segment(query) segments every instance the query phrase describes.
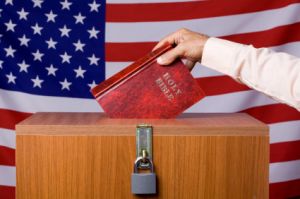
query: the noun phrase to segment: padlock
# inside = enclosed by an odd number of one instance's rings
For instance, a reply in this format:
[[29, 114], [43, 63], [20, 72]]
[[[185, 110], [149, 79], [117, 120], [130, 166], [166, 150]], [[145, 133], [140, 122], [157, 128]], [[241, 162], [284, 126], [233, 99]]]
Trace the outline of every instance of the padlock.
[[[154, 173], [154, 169], [152, 161], [150, 159], [146, 158], [147, 159], [140, 157], [136, 159], [134, 166], [134, 173], [132, 173], [131, 178], [131, 192], [134, 194], [156, 194], [156, 174]], [[149, 162], [149, 166], [150, 172], [148, 173], [138, 173], [140, 163], [145, 161]]]

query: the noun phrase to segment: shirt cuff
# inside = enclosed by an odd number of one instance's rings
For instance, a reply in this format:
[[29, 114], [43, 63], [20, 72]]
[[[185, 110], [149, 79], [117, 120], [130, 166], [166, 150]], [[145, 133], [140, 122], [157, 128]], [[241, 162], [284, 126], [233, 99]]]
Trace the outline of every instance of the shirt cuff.
[[204, 47], [201, 62], [201, 64], [212, 69], [230, 76], [234, 78], [235, 79], [239, 79], [239, 71], [240, 71], [238, 67], [234, 65], [233, 61], [239, 53], [238, 53], [245, 45], [217, 38], [212, 37], [207, 40], [207, 41]]

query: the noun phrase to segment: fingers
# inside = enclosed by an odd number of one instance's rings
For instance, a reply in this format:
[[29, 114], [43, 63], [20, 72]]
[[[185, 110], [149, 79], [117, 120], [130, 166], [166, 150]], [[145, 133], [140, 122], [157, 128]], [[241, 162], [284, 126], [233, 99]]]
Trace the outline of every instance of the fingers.
[[175, 44], [176, 42], [176, 36], [177, 32], [173, 32], [175, 33], [172, 33], [164, 38], [154, 47], [152, 51], [153, 51], [162, 46], [168, 43], [171, 44]]
[[161, 65], [168, 65], [172, 63], [173, 61], [179, 57], [182, 57], [184, 54], [184, 52], [180, 46], [178, 46], [170, 50], [164, 54], [160, 56], [157, 60], [157, 62]]

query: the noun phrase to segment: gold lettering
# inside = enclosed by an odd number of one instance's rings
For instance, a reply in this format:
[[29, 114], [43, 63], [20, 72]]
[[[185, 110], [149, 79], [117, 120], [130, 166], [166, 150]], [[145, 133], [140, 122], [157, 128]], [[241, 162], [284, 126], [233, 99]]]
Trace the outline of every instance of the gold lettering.
[[168, 72], [164, 74], [163, 75], [163, 76], [155, 80], [156, 83], [160, 89], [164, 94], [166, 98], [170, 101], [174, 100], [175, 98], [174, 94], [175, 96], [182, 94], [182, 92], [178, 87], [178, 86], [175, 81], [171, 78], [171, 76]]

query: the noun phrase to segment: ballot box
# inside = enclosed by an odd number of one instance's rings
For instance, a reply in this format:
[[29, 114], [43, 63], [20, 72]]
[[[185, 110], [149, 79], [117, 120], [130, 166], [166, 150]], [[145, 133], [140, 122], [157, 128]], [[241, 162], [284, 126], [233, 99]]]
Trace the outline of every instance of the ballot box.
[[[123, 199], [130, 198], [192, 199], [197, 198], [259, 199], [268, 198], [269, 192], [268, 178], [269, 158], [269, 137], [268, 126], [244, 113], [224, 114], [182, 114], [179, 118], [173, 119], [110, 119], [102, 113], [36, 113], [16, 126], [16, 172], [17, 176], [16, 195], [18, 199], [84, 199], [119, 198]], [[146, 124], [152, 126], [152, 152], [153, 172], [156, 177], [156, 194], [137, 195], [132, 193], [131, 178], [136, 158], [137, 140], [136, 127], [141, 124]]]

